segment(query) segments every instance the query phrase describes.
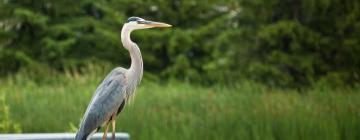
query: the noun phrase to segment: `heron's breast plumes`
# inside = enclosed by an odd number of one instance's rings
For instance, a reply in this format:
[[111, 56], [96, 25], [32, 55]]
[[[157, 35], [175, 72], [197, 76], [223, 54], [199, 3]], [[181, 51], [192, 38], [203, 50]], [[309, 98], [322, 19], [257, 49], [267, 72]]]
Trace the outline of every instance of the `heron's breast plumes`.
[[129, 69], [129, 70], [127, 74], [127, 78], [128, 84], [126, 90], [126, 101], [129, 102], [134, 99], [134, 97], [136, 94], [136, 90], [141, 81], [143, 73], [143, 71], [142, 67], [139, 69]]

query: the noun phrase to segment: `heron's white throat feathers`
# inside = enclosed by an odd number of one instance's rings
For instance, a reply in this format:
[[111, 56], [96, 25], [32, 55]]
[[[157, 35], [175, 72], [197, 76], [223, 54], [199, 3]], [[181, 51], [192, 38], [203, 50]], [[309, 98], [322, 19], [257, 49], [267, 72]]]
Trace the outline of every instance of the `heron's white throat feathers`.
[[121, 31], [121, 40], [124, 47], [125, 48], [130, 51], [132, 45], [133, 46], [135, 43], [131, 40], [130, 36], [131, 32], [135, 29], [132, 29], [128, 24], [124, 24], [124, 25]]
[[136, 24], [134, 23], [125, 23], [123, 27], [121, 33], [121, 40], [123, 44], [124, 48], [126, 48], [130, 53], [131, 61], [131, 65], [126, 74], [128, 85], [127, 92], [128, 96], [130, 96], [135, 92], [137, 85], [139, 85], [142, 78], [143, 72], [143, 62], [140, 50], [136, 43], [132, 42], [130, 35], [133, 30], [139, 29], [140, 28], [136, 28]]

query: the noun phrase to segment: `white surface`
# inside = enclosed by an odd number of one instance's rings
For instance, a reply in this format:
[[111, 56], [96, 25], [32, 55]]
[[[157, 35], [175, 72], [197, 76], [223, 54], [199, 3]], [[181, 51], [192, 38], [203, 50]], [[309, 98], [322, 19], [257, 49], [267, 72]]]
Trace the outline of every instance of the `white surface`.
[[[0, 140], [74, 140], [76, 134], [74, 133], [30, 133], [26, 134], [0, 134]], [[116, 140], [130, 140], [130, 138], [129, 134], [125, 133], [116, 133]], [[91, 140], [101, 140], [103, 133], [95, 133], [91, 138]], [[110, 139], [111, 139], [111, 132], [109, 133], [108, 131], [107, 138]]]

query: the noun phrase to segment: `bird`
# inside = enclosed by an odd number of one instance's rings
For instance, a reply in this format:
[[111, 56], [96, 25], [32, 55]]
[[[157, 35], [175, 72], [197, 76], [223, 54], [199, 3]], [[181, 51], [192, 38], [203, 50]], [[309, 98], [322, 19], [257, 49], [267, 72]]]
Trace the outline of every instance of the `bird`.
[[160, 27], [171, 27], [172, 25], [165, 23], [146, 20], [142, 18], [138, 17], [130, 17], [127, 21], [123, 26], [121, 32], [121, 41], [125, 49], [129, 51], [131, 60], [130, 68], [126, 69], [121, 67], [117, 67], [112, 70], [104, 79], [99, 85], [96, 90], [86, 110], [80, 125], [78, 132], [76, 133], [75, 140], [88, 140], [96, 132], [101, 128], [104, 127], [104, 131], [103, 135], [102, 140], [106, 139], [109, 126], [111, 121], [112, 127], [112, 139], [115, 140], [115, 130], [116, 116], [123, 110], [126, 103], [128, 99], [134, 95], [137, 87], [140, 83], [143, 75], [143, 62], [140, 50], [137, 44], [132, 41], [130, 37], [131, 32], [136, 30]]

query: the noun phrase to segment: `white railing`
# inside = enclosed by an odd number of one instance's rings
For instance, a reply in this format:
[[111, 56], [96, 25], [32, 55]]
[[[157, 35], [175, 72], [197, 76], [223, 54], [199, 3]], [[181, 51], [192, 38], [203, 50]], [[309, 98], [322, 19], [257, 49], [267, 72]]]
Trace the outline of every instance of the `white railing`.
[[[24, 134], [0, 134], [0, 140], [74, 140], [75, 136], [75, 133], [28, 133]], [[130, 140], [130, 138], [129, 134], [125, 133], [116, 133], [116, 140]], [[103, 134], [101, 133], [97, 133], [93, 135], [90, 140], [101, 140]], [[107, 139], [111, 139], [111, 133], [108, 133], [107, 138]]]

